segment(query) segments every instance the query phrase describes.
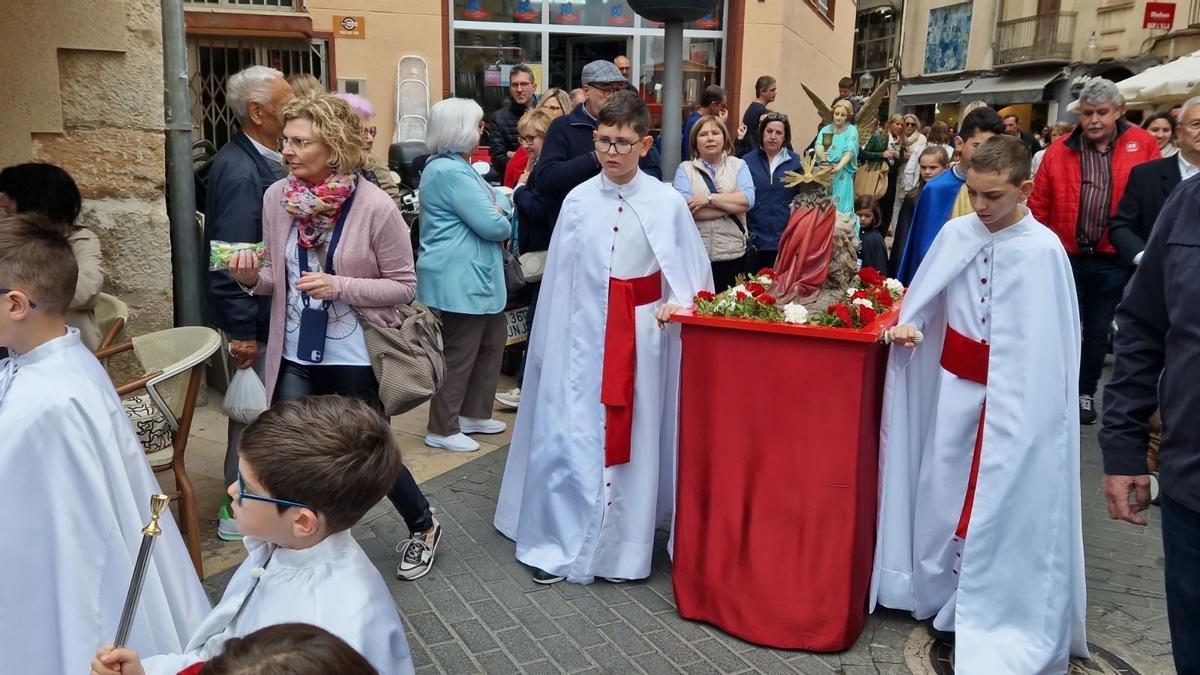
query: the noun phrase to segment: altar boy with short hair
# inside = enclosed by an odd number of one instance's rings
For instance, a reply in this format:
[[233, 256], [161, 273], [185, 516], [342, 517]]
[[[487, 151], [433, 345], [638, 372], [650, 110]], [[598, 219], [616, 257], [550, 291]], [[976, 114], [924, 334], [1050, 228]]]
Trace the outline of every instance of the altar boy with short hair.
[[[12, 669], [51, 673], [80, 672], [98, 645], [114, 638], [142, 539], [141, 530], [150, 519], [150, 496], [161, 491], [146, 461], [144, 451], [103, 367], [81, 342], [79, 331], [65, 326], [65, 315], [74, 295], [77, 271], [66, 228], [24, 213], [0, 219], [0, 347], [11, 349], [12, 357], [0, 361], [0, 540], [6, 545], [0, 563], [0, 653]], [[179, 650], [210, 607], [170, 512], [160, 518], [162, 531], [150, 562], [129, 643], [137, 649]]]
[[328, 630], [362, 654], [383, 675], [413, 673], [408, 642], [388, 587], [349, 530], [392, 486], [401, 467], [400, 453], [387, 422], [364, 401], [336, 396], [310, 396], [275, 404], [245, 429], [239, 450], [239, 477], [229, 489], [248, 555], [229, 582], [222, 599], [191, 638], [184, 652], [140, 658], [130, 650], [102, 648], [91, 665], [96, 675], [171, 675], [221, 653], [226, 641], [278, 623], [308, 623]]
[[574, 188], [564, 200], [551, 243], [532, 332], [522, 397], [495, 516], [496, 528], [516, 543], [516, 558], [534, 569], [534, 581], [545, 584], [565, 579], [586, 584], [598, 576], [616, 581], [648, 577], [656, 527], [673, 509], [679, 358], [677, 327], [663, 329], [663, 322], [701, 290], [713, 290], [710, 262], [685, 201], [672, 187], [638, 170], [638, 160], [651, 149], [649, 110], [635, 93], [619, 92], [599, 111], [594, 139], [595, 160], [603, 172]]
[[1033, 219], [1021, 202], [1031, 193], [1029, 152], [1018, 139], [1001, 135], [980, 145], [969, 163], [965, 177], [974, 214], [951, 220], [939, 233], [905, 297], [898, 326], [889, 331], [893, 345], [886, 378], [881, 435], [881, 493], [871, 603], [908, 611], [921, 620], [932, 618], [934, 631], [955, 632], [956, 673], [1025, 675], [1067, 672], [1069, 654], [1085, 657], [1085, 586], [1080, 502], [1078, 417], [1076, 390], [1079, 359], [1079, 317], [1071, 269], [1064, 250], [1052, 232]]

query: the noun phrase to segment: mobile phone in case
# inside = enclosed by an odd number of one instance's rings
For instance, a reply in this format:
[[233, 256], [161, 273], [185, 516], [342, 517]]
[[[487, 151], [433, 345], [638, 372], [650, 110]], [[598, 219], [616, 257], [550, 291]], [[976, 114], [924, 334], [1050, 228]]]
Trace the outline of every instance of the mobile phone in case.
[[327, 311], [322, 307], [304, 307], [301, 313], [297, 347], [297, 358], [312, 363], [320, 363], [323, 359], [326, 337], [328, 317]]

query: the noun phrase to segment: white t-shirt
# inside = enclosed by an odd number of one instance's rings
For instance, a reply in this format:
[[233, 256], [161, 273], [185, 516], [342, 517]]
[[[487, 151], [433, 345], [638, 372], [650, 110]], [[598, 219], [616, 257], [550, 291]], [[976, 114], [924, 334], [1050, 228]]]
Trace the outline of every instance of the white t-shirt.
[[[371, 366], [362, 328], [355, 313], [347, 302], [329, 301], [325, 348], [322, 361], [317, 365], [297, 358], [297, 350], [301, 313], [304, 308], [302, 294], [294, 287], [300, 276], [298, 253], [298, 235], [296, 227], [291, 227], [286, 247], [287, 307], [283, 357], [297, 364], [312, 365]], [[326, 259], [325, 250], [323, 246], [319, 251], [308, 251], [308, 271], [322, 272]], [[309, 306], [319, 308], [323, 302], [310, 298]]]

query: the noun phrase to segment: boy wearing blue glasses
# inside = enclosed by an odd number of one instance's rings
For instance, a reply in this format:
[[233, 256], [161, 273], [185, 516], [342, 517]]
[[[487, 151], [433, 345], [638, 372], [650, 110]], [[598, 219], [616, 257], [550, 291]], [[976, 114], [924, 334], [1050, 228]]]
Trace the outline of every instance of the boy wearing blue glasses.
[[386, 422], [366, 402], [337, 396], [312, 396], [276, 403], [245, 430], [239, 450], [239, 480], [228, 488], [249, 555], [230, 580], [222, 599], [191, 638], [183, 653], [161, 654], [140, 660], [134, 651], [102, 647], [91, 666], [95, 675], [173, 674], [220, 654], [226, 641], [268, 626], [283, 623], [309, 623], [328, 630], [362, 654], [383, 675], [413, 673], [408, 641], [387, 585], [350, 533], [350, 527], [386, 495], [401, 469], [400, 452]]
[[[75, 673], [87, 662], [97, 644], [113, 639], [142, 538], [140, 531], [150, 517], [150, 495], [160, 492], [140, 443], [105, 370], [81, 341], [79, 331], [65, 326], [65, 316], [76, 288], [77, 265], [64, 229], [37, 216], [21, 214], [0, 218], [0, 347], [11, 349], [12, 357], [0, 361], [0, 514], [0, 541], [6, 542], [6, 553], [0, 556], [0, 624], [0, 650], [15, 663], [36, 664], [38, 672]], [[163, 532], [152, 557], [129, 642], [136, 650], [179, 650], [210, 608], [174, 521], [168, 512], [160, 520]]]

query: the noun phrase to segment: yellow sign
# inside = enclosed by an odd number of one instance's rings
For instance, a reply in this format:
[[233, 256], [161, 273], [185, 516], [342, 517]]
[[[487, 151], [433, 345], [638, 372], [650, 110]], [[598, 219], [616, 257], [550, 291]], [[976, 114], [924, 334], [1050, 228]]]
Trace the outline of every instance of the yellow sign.
[[365, 17], [361, 16], [345, 16], [335, 15], [333, 18], [333, 31], [336, 38], [351, 39], [365, 39], [366, 35]]

